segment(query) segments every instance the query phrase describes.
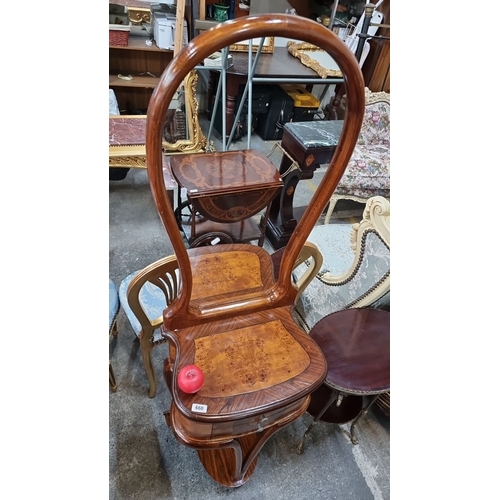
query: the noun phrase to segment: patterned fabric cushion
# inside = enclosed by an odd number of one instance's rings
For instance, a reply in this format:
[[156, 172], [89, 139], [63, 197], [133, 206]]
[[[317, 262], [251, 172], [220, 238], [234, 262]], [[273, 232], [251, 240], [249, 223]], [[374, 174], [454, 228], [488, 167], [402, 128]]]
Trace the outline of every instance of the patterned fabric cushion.
[[112, 326], [115, 318], [117, 314], [120, 305], [118, 293], [116, 286], [113, 281], [109, 278], [109, 329], [110, 331]]
[[354, 191], [369, 192], [370, 196], [381, 195], [388, 198], [387, 193], [390, 193], [390, 149], [388, 146], [374, 145], [357, 145], [342, 177], [335, 191], [335, 194], [351, 194], [355, 195]]
[[[347, 271], [352, 263], [354, 258], [354, 251], [351, 249], [350, 236], [353, 224], [347, 223], [330, 224], [315, 226], [307, 239], [316, 245], [323, 256], [324, 261], [319, 275], [327, 271], [337, 275]], [[301, 267], [299, 266], [296, 271], [300, 271]]]
[[[385, 278], [390, 269], [390, 251], [375, 231], [371, 231], [364, 234], [364, 251], [359, 265], [346, 282], [340, 285], [332, 285], [323, 281], [327, 272], [335, 276], [347, 271], [353, 262], [355, 256], [350, 247], [350, 242], [343, 243], [352, 254], [349, 263], [344, 253], [339, 253], [332, 245], [337, 238], [341, 240], [345, 237], [342, 230], [336, 230], [336, 225], [316, 226], [308, 239], [317, 245], [324, 257], [324, 263], [322, 269], [303, 292], [297, 304], [296, 310], [309, 328], [313, 327], [319, 320], [331, 313], [347, 308], [355, 306], [356, 302]], [[322, 239], [326, 231], [319, 234], [318, 228], [327, 228], [331, 231], [327, 239]], [[294, 272], [294, 278], [302, 272], [301, 265]], [[385, 301], [379, 301], [379, 306], [383, 306]], [[388, 294], [384, 299], [389, 300]]]
[[[166, 306], [166, 301], [164, 293], [156, 286], [150, 282], [146, 282], [142, 287], [139, 294], [139, 301], [150, 321], [152, 321], [159, 317], [161, 317]], [[119, 290], [119, 295], [122, 307], [136, 335], [139, 336], [141, 332], [141, 324], [133, 312], [128, 303], [127, 293], [128, 287], [133, 278], [140, 272], [136, 271], [128, 276], [121, 282]], [[153, 342], [164, 340], [159, 328], [154, 331]]]
[[358, 141], [358, 145], [384, 145], [390, 148], [390, 105], [385, 102], [375, 102], [366, 106], [363, 122]]

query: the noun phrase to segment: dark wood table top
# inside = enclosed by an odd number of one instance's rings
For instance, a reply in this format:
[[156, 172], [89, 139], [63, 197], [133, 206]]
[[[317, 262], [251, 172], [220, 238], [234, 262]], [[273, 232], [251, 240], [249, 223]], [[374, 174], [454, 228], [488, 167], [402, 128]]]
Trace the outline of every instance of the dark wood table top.
[[333, 313], [320, 320], [311, 330], [310, 335], [323, 351], [328, 363], [328, 370], [325, 383], [333, 388], [350, 394], [365, 395], [386, 392], [390, 390], [390, 312], [378, 309], [355, 308]]
[[[320, 76], [313, 70], [302, 64], [299, 59], [291, 55], [286, 47], [274, 47], [274, 53], [261, 53], [254, 73], [254, 77], [284, 78], [320, 78]], [[227, 69], [227, 73], [246, 76], [248, 73], [248, 52], [231, 52], [233, 59], [233, 66]], [[325, 79], [325, 84], [328, 80], [329, 79]]]

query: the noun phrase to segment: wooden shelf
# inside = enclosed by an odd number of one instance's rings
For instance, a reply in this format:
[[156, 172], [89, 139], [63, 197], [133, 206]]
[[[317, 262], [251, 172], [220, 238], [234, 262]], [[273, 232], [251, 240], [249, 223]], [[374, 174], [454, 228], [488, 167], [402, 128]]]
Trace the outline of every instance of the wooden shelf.
[[159, 77], [141, 76], [133, 76], [133, 80], [124, 80], [120, 78], [116, 75], [109, 75], [109, 87], [117, 87], [140, 88], [145, 88], [154, 89], [158, 83], [160, 78]]
[[158, 48], [154, 40], [151, 46], [146, 45], [147, 37], [135, 36], [130, 36], [128, 42], [128, 46], [119, 46], [111, 45], [108, 47], [112, 49], [131, 50], [135, 50], [151, 52], [158, 52], [173, 53], [173, 50], [167, 49], [162, 49]]

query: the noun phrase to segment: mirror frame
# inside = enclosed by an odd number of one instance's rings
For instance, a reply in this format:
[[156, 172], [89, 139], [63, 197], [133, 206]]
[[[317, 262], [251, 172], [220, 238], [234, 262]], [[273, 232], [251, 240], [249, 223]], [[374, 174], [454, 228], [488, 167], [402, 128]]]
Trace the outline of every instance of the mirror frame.
[[179, 140], [174, 143], [162, 142], [163, 152], [169, 154], [177, 152], [188, 153], [193, 153], [205, 151], [207, 144], [207, 139], [203, 133], [199, 124], [198, 111], [199, 105], [196, 97], [196, 93], [198, 78], [198, 73], [193, 69], [185, 79], [183, 84], [184, 90], [185, 110], [188, 126], [189, 139]]

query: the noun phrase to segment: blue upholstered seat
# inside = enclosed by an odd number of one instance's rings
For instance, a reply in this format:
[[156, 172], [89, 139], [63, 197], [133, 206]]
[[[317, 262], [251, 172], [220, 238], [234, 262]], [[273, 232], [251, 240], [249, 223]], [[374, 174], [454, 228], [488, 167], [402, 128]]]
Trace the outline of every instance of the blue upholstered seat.
[[[368, 306], [385, 308], [389, 306], [390, 254], [390, 235], [389, 231], [390, 207], [388, 200], [378, 196], [369, 199], [365, 208], [362, 221], [356, 224], [330, 223], [314, 227], [307, 241], [313, 243], [321, 253], [323, 262], [319, 271], [302, 292], [296, 306], [296, 311], [307, 329], [311, 329], [319, 320], [331, 313], [347, 308]], [[294, 269], [293, 274], [296, 281], [311, 263], [306, 260]]]
[[[164, 310], [167, 304], [165, 294], [156, 286], [147, 280], [141, 288], [139, 294], [139, 301], [150, 322], [162, 316]], [[127, 292], [129, 285], [133, 278], [137, 275], [139, 270], [127, 276], [121, 283], [119, 289], [119, 295], [122, 308], [137, 336], [140, 337], [142, 329], [141, 323], [130, 307], [127, 297]], [[163, 340], [159, 328], [153, 332], [153, 342], [157, 342]]]

